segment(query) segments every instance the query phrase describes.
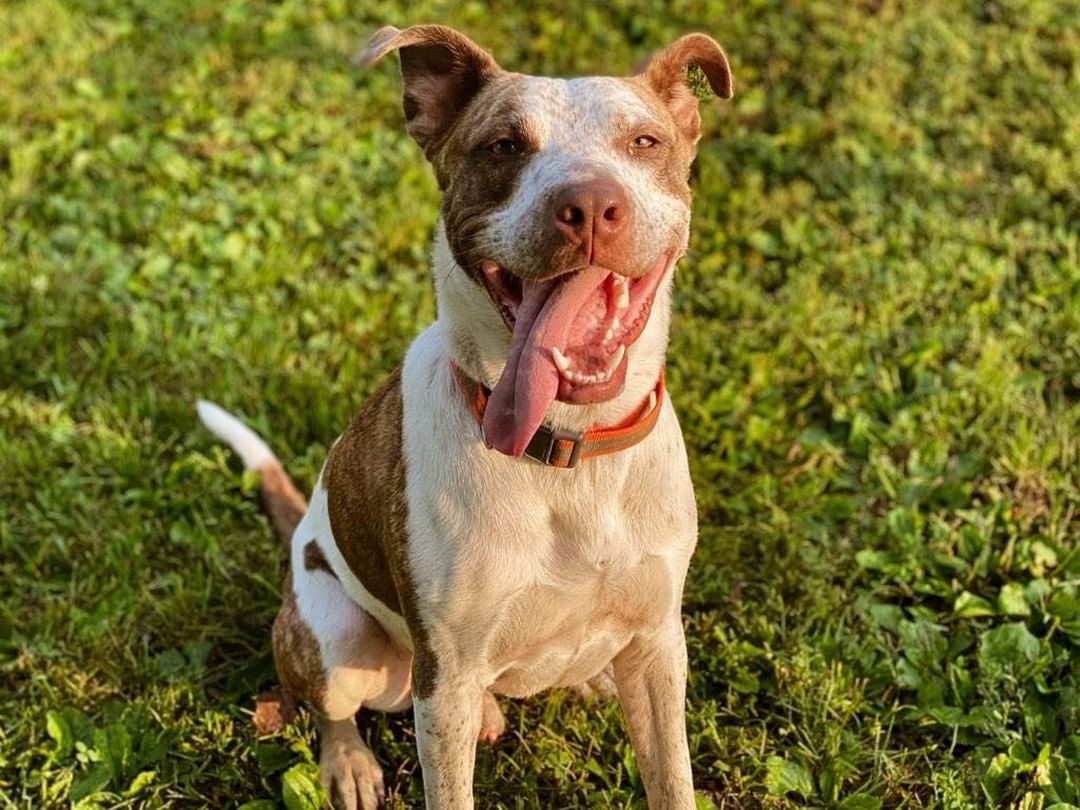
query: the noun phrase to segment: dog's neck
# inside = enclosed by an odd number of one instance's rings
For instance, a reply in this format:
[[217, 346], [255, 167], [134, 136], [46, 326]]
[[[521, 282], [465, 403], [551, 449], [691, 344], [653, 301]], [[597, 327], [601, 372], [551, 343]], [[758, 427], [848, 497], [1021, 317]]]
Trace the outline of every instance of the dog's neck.
[[[501, 376], [510, 347], [510, 333], [484, 289], [467, 275], [453, 257], [440, 219], [434, 239], [432, 269], [436, 292], [438, 319], [442, 322], [447, 339], [448, 357], [471, 377], [492, 388]], [[671, 277], [670, 273], [657, 293], [647, 325], [639, 338], [627, 348], [628, 364], [625, 386], [619, 395], [605, 402], [583, 405], [553, 402], [544, 422], [551, 426], [579, 432], [590, 427], [613, 425], [621, 422], [637, 411], [655, 387], [664, 364], [669, 329]]]

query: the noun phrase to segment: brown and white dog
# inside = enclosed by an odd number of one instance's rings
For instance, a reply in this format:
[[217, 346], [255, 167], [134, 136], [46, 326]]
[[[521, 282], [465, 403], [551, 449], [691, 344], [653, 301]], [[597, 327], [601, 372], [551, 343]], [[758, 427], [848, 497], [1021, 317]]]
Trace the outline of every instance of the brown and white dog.
[[385, 792], [380, 767], [354, 725], [360, 707], [391, 711], [413, 706], [428, 808], [471, 808], [476, 740], [497, 738], [505, 726], [493, 693], [518, 697], [559, 685], [614, 682], [652, 808], [691, 808], [695, 805], [684, 715], [686, 653], [680, 614], [682, 587], [696, 536], [696, 511], [683, 440], [662, 381], [674, 265], [687, 248], [690, 211], [689, 170], [701, 131], [697, 99], [687, 83], [687, 67], [696, 64], [720, 98], [733, 94], [728, 62], [718, 44], [703, 34], [688, 34], [654, 56], [631, 77], [543, 78], [507, 72], [463, 34], [442, 26], [378, 30], [361, 56], [367, 65], [400, 50], [406, 126], [432, 165], [444, 195], [432, 264], [440, 317], [412, 343], [402, 366], [360, 409], [330, 453], [308, 505], [264, 442], [232, 416], [205, 401], [198, 408], [208, 428], [238, 451], [247, 467], [260, 471], [263, 497], [278, 533], [291, 538], [291, 571], [272, 636], [276, 666], [283, 685], [310, 706], [318, 720], [322, 780], [340, 807], [374, 809]]

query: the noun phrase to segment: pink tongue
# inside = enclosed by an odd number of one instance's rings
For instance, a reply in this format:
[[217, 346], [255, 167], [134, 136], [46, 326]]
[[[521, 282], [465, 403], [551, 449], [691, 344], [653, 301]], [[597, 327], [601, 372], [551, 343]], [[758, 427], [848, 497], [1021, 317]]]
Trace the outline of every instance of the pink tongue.
[[525, 282], [512, 336], [509, 356], [503, 372], [488, 401], [483, 420], [484, 435], [488, 444], [503, 453], [516, 457], [521, 455], [541, 423], [559, 388], [559, 373], [552, 360], [551, 347], [566, 348], [566, 339], [579, 312], [611, 271], [604, 268], [591, 266], [563, 280], [559, 279], [539, 282]]

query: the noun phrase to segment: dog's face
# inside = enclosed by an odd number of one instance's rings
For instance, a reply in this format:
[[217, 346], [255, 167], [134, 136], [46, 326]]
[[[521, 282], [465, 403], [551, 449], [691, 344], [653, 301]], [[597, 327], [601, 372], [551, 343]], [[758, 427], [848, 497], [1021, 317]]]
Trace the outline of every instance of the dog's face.
[[362, 57], [368, 64], [400, 48], [407, 127], [431, 161], [444, 194], [442, 212], [446, 239], [458, 267], [484, 295], [511, 333], [504, 368], [485, 415], [485, 435], [491, 446], [516, 456], [522, 452], [553, 401], [596, 404], [621, 392], [627, 375], [628, 350], [645, 330], [656, 293], [687, 246], [690, 213], [689, 171], [700, 130], [697, 99], [684, 80], [687, 65], [699, 65], [714, 92], [727, 99], [732, 94], [728, 62], [716, 42], [702, 34], [688, 35], [654, 56], [640, 73], [628, 78], [594, 77], [563, 80], [503, 72], [489, 55], [457, 31], [439, 26], [416, 26], [403, 31], [386, 27], [373, 36]]

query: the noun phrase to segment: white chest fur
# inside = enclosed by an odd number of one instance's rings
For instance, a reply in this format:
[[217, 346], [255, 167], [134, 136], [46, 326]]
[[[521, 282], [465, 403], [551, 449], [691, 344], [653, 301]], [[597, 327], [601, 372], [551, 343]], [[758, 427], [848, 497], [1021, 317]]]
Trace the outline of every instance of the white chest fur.
[[410, 560], [421, 614], [439, 656], [459, 656], [501, 691], [519, 696], [550, 686], [584, 680], [604, 666], [634, 633], [655, 625], [678, 608], [687, 564], [696, 538], [696, 513], [683, 444], [674, 413], [668, 401], [654, 431], [644, 442], [618, 454], [590, 459], [574, 470], [555, 469], [487, 451], [450, 375], [441, 324], [436, 323], [417, 339], [407, 356], [403, 377], [404, 418], [403, 439], [406, 462]]

